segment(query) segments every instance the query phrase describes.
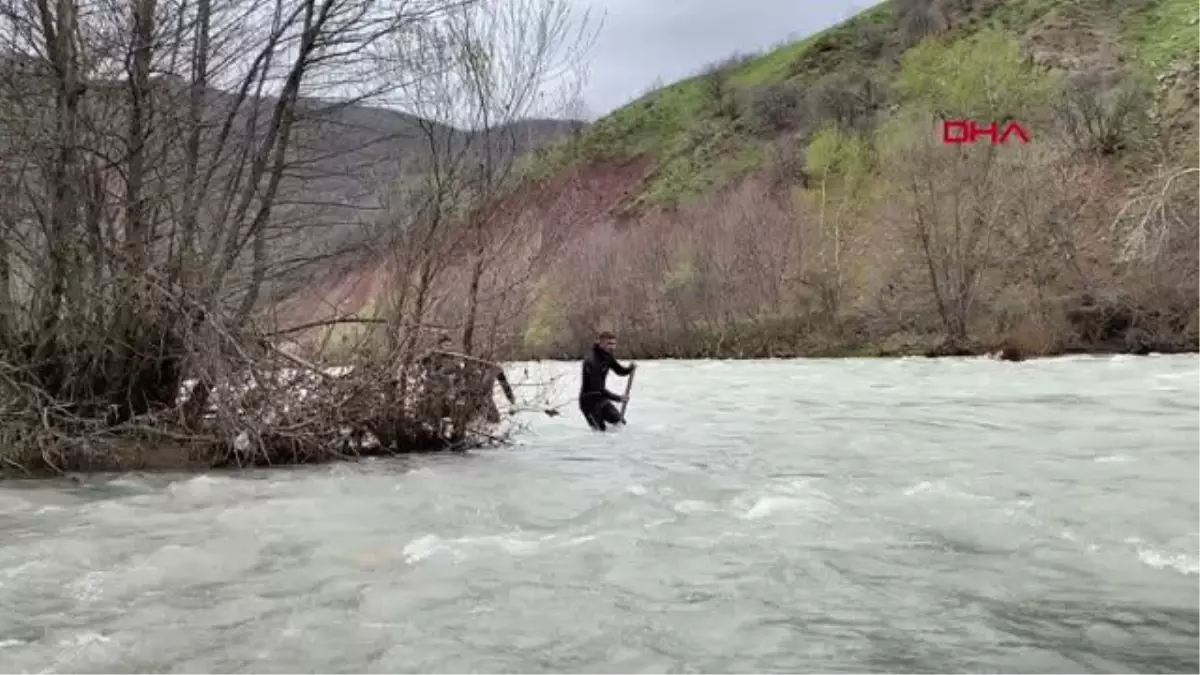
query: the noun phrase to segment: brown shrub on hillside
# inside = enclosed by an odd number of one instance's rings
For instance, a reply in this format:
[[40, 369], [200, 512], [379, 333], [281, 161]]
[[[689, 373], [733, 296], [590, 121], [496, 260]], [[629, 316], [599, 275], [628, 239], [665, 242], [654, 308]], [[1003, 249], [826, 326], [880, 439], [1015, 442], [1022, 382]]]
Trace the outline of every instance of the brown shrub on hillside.
[[751, 126], [756, 132], [765, 135], [770, 135], [797, 128], [804, 120], [807, 114], [804, 103], [804, 92], [796, 82], [770, 82], [749, 92], [748, 120]]
[[765, 172], [767, 180], [772, 188], [778, 190], [789, 188], [798, 185], [806, 185], [808, 178], [805, 168], [806, 161], [805, 152], [807, 145], [803, 137], [795, 135], [787, 135], [775, 140], [770, 144]]
[[838, 71], [821, 79], [806, 91], [807, 122], [814, 127], [826, 122], [832, 122], [842, 129], [863, 132], [869, 131], [873, 124], [875, 112], [886, 102], [887, 88], [873, 76], [861, 70], [853, 69], [845, 72]]
[[[771, 191], [765, 183], [749, 182], [732, 191], [670, 213], [659, 213], [643, 218], [635, 227], [599, 227], [578, 241], [553, 273], [551, 284], [561, 301], [564, 335], [557, 347], [564, 349], [593, 333], [600, 325], [620, 328], [629, 349], [667, 350], [676, 356], [714, 354], [731, 347], [732, 335], [748, 326], [777, 323], [781, 317], [804, 316], [817, 305], [812, 289], [804, 283], [801, 246], [806, 236], [804, 217], [790, 200]], [[776, 340], [795, 340], [784, 331]]]
[[937, 0], [897, 0], [896, 7], [900, 35], [904, 45], [909, 46], [916, 44], [928, 36], [939, 32], [945, 29], [947, 25], [946, 18]]
[[1136, 146], [1142, 139], [1147, 121], [1147, 100], [1151, 92], [1144, 82], [1128, 74], [1105, 71], [1092, 71], [1071, 75], [1055, 104], [1056, 117], [1063, 134], [1080, 151], [1111, 155]]
[[[1196, 324], [1196, 230], [1181, 225], [1196, 207], [1174, 186], [1165, 198], [1146, 198], [1135, 221], [1153, 215], [1145, 229], [1173, 245], [1146, 246], [1137, 264], [1119, 262], [1123, 244], [1137, 229], [1129, 225], [1117, 237], [1109, 226], [1120, 206], [1117, 177], [1106, 164], [1048, 144], [1018, 156], [985, 158], [931, 147], [898, 166], [917, 186], [898, 181], [876, 186], [882, 193], [844, 225], [838, 307], [832, 316], [816, 281], [825, 268], [820, 254], [821, 218], [813, 203], [797, 201], [767, 180], [754, 180], [671, 211], [646, 214], [633, 223], [597, 225], [570, 242], [540, 282], [541, 294], [554, 300], [541, 306], [540, 325], [549, 337], [537, 348], [527, 343], [522, 353], [574, 357], [600, 326], [621, 330], [626, 348], [636, 355], [677, 357], [752, 356], [931, 350], [948, 338], [952, 352], [1008, 349], [1028, 357], [1096, 347], [1135, 351], [1178, 349]], [[1162, 193], [1162, 179], [1146, 190], [1151, 195]], [[1013, 171], [988, 162], [1015, 162]]]

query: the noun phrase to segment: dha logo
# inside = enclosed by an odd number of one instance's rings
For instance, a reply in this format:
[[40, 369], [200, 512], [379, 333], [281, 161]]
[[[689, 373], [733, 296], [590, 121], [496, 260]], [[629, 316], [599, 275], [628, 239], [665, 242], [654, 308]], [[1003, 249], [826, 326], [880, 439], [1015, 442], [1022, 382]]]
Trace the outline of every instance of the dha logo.
[[980, 136], [987, 136], [991, 141], [991, 145], [1006, 144], [1012, 136], [1016, 135], [1022, 143], [1029, 143], [1031, 139], [1028, 130], [1016, 121], [1010, 121], [1001, 128], [998, 123], [994, 121], [985, 126], [980, 126], [975, 120], [944, 120], [942, 127], [943, 142], [948, 145], [955, 144], [975, 144]]

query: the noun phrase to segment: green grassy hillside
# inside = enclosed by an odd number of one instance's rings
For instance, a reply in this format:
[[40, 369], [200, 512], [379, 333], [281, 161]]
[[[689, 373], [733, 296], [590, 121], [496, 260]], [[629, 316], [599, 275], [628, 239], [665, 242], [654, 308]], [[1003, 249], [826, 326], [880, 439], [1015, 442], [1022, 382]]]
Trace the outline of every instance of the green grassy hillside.
[[801, 145], [824, 121], [873, 124], [898, 100], [897, 79], [903, 55], [925, 37], [954, 41], [991, 29], [1012, 39], [1031, 60], [1034, 68], [1050, 72], [1123, 70], [1157, 78], [1181, 61], [1197, 61], [1197, 5], [1191, 0], [954, 0], [946, 2], [892, 0], [880, 4], [839, 25], [808, 38], [753, 57], [736, 59], [641, 97], [601, 119], [577, 140], [547, 148], [531, 167], [536, 176], [550, 176], [570, 166], [642, 156], [651, 158], [654, 169], [630, 207], [670, 206], [768, 166], [782, 135]]

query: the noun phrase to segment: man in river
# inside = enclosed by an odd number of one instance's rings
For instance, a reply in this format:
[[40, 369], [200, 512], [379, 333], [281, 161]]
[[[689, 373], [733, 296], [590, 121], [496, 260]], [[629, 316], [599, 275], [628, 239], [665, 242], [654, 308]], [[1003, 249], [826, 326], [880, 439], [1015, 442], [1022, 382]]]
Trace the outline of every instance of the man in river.
[[605, 331], [600, 333], [597, 339], [582, 362], [582, 382], [579, 400], [580, 408], [590, 428], [599, 431], [605, 431], [607, 424], [624, 423], [623, 417], [612, 402], [626, 402], [629, 398], [606, 390], [606, 379], [610, 369], [620, 377], [630, 376], [637, 366], [631, 363], [628, 367], [621, 366], [615, 358], [616, 336], [612, 332]]

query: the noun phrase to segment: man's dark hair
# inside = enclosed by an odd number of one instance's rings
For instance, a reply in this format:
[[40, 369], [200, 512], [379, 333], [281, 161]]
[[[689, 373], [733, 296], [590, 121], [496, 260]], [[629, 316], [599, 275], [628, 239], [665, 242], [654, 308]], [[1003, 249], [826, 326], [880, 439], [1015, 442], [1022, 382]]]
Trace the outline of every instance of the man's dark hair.
[[615, 333], [608, 331], [601, 331], [598, 336], [598, 341], [613, 340], [617, 339]]

